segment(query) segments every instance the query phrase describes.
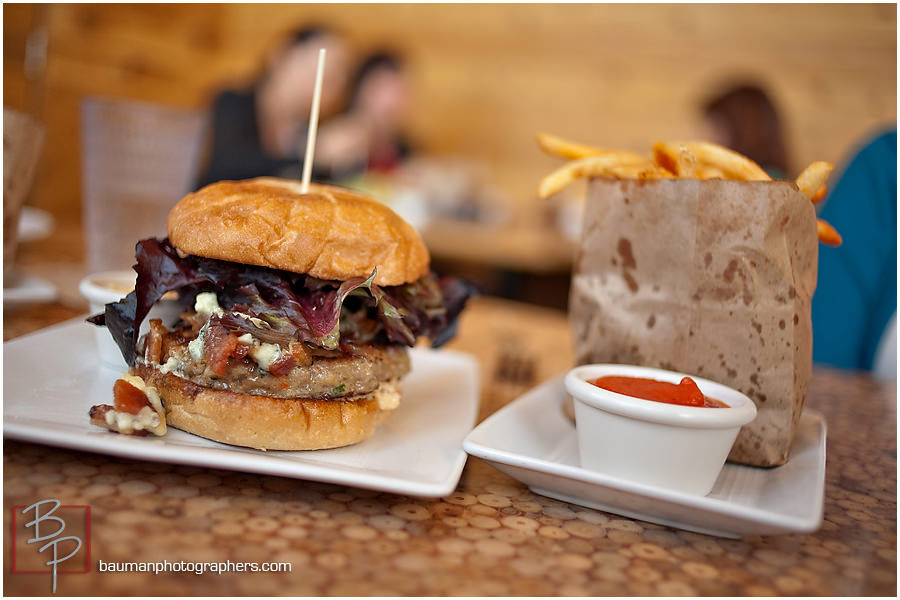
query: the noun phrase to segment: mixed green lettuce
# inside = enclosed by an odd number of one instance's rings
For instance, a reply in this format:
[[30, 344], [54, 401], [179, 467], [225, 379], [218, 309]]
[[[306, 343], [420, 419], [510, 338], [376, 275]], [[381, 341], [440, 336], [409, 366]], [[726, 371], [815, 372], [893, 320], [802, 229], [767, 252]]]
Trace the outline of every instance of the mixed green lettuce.
[[412, 283], [396, 286], [380, 286], [374, 283], [376, 273], [343, 281], [328, 281], [284, 271], [182, 254], [166, 239], [150, 239], [138, 241], [134, 269], [137, 274], [135, 290], [118, 302], [107, 304], [104, 313], [92, 316], [88, 321], [108, 328], [129, 365], [136, 359], [135, 347], [140, 327], [152, 307], [168, 291], [177, 291], [186, 310], [193, 306], [196, 294], [214, 291], [224, 312], [212, 317], [216, 324], [238, 333], [250, 333], [262, 341], [284, 345], [301, 342], [331, 350], [344, 343], [401, 343], [412, 347], [420, 336], [430, 339], [436, 348], [454, 336], [458, 316], [474, 289], [465, 281], [449, 277], [438, 278], [432, 273]]

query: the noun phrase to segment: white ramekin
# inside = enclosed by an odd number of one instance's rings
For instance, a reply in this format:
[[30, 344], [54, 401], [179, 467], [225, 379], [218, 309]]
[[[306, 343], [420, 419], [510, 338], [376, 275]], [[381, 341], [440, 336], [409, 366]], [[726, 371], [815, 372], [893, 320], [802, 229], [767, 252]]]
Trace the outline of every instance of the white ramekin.
[[[711, 490], [741, 427], [756, 418], [756, 406], [747, 396], [727, 386], [690, 375], [647, 367], [607, 364], [594, 364], [575, 367], [565, 377], [565, 388], [575, 401], [576, 425], [581, 467], [621, 479], [697, 495], [707, 495]], [[705, 395], [725, 403], [729, 408], [691, 407], [640, 399], [599, 388], [587, 381], [608, 375], [647, 378], [678, 384], [684, 376], [690, 376]]]
[[[106, 304], [118, 301], [127, 295], [134, 287], [137, 274], [131, 270], [119, 270], [100, 272], [88, 275], [79, 283], [79, 292], [89, 301], [91, 314], [103, 313]], [[128, 369], [123, 356], [107, 328], [87, 324], [94, 328], [99, 358], [105, 365], [118, 369]], [[149, 330], [149, 319], [160, 318], [166, 326], [170, 326], [176, 322], [183, 310], [179, 303], [174, 299], [164, 298], [155, 304], [141, 326], [140, 332], [141, 336]]]

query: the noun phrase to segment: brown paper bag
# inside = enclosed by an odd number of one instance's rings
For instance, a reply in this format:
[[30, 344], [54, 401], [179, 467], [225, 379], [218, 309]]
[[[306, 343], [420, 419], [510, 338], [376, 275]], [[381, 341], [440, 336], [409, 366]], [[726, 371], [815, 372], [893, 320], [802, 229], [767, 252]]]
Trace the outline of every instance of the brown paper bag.
[[574, 270], [570, 300], [570, 317], [577, 363], [623, 363], [651, 366], [693, 374], [737, 388], [754, 400], [759, 411], [756, 419], [741, 430], [728, 460], [758, 466], [774, 466], [786, 463], [811, 376], [812, 335], [810, 303], [816, 285], [818, 245], [814, 207], [790, 181], [757, 182], [682, 179], [632, 180], [595, 179], [590, 182], [580, 247]]

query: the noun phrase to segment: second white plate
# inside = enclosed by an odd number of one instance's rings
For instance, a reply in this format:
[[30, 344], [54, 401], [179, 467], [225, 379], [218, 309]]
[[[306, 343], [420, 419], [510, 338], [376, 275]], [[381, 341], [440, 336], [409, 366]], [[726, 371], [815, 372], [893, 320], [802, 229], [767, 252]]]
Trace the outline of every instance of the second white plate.
[[14, 270], [10, 277], [4, 280], [4, 284], [9, 287], [3, 287], [3, 300], [4, 308], [21, 306], [36, 303], [47, 303], [55, 301], [59, 295], [57, 289], [51, 282], [34, 275]]
[[582, 469], [579, 464], [575, 426], [564, 416], [561, 406], [566, 394], [561, 376], [537, 387], [488, 418], [465, 438], [464, 447], [468, 453], [490, 462], [498, 469], [523, 482], [536, 493], [580, 505], [650, 522], [717, 536], [730, 537], [816, 531], [823, 517], [826, 430], [824, 417], [819, 413], [806, 409], [801, 419], [789, 462], [781, 467], [764, 469], [726, 463], [710, 494], [701, 497], [640, 484]]

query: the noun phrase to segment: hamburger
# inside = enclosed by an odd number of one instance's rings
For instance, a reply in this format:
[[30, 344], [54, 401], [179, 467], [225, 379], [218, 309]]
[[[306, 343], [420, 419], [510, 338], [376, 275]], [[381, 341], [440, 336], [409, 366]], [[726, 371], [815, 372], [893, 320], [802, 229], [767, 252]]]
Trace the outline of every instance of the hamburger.
[[[184, 197], [168, 214], [166, 239], [146, 239], [136, 243], [136, 289], [88, 321], [108, 327], [129, 366], [129, 374], [145, 383], [130, 413], [141, 404], [140, 395], [158, 395], [161, 402], [140, 406], [147, 420], [123, 416], [129, 402], [116, 393], [116, 406], [96, 406], [91, 409], [91, 422], [125, 434], [165, 431], [165, 424], [218, 442], [260, 449], [295, 450], [334, 448], [366, 440], [397, 408], [401, 398], [400, 382], [410, 367], [408, 348], [427, 337], [436, 348], [454, 336], [457, 318], [472, 290], [463, 280], [438, 277], [430, 271], [428, 250], [415, 230], [385, 205], [357, 192], [332, 186], [311, 184], [304, 194], [299, 182], [273, 178], [214, 183]], [[176, 291], [185, 309], [177, 323], [167, 325], [153, 318], [145, 335], [137, 335], [153, 304], [166, 293]]]

